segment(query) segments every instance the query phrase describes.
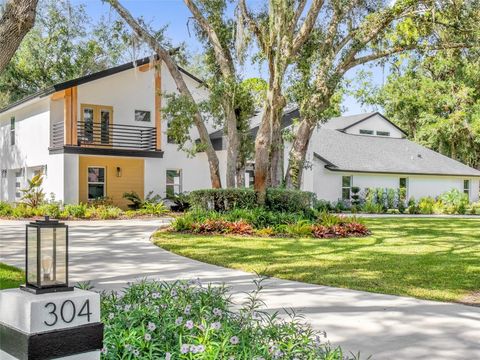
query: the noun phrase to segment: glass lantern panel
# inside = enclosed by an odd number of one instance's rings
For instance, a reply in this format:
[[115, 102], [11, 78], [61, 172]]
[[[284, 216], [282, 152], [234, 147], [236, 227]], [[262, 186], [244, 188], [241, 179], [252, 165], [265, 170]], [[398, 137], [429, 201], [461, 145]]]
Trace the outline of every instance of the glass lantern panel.
[[63, 285], [66, 284], [66, 228], [52, 228], [41, 228], [41, 267], [41, 285], [46, 287], [51, 286]]
[[37, 286], [38, 279], [37, 268], [37, 227], [27, 227], [27, 251], [28, 249], [27, 258], [27, 283], [33, 285]]

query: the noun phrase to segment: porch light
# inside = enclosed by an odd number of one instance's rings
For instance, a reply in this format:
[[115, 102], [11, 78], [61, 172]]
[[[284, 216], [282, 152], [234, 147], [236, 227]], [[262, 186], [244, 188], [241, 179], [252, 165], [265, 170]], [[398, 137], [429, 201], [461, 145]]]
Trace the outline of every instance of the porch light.
[[122, 169], [120, 167], [116, 167], [116, 175], [117, 177], [121, 177], [122, 175]]
[[25, 274], [26, 284], [20, 287], [23, 290], [38, 294], [63, 291], [72, 291], [73, 287], [68, 287], [68, 226], [56, 220], [51, 220], [46, 215], [44, 220], [38, 220], [26, 225], [26, 259]]

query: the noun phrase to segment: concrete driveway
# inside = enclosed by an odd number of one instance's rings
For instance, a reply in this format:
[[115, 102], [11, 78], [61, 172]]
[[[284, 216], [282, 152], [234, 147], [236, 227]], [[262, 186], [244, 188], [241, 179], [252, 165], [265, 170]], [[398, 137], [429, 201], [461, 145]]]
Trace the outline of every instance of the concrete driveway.
[[[428, 301], [313, 285], [270, 278], [265, 284], [262, 298], [270, 310], [281, 310], [285, 308], [293, 308], [298, 312], [305, 314], [306, 319], [317, 329], [326, 330], [331, 343], [353, 352], [360, 351], [364, 360], [372, 353], [374, 359], [440, 359], [480, 359], [480, 308], [455, 304]], [[120, 289], [128, 282], [145, 277], [166, 280], [199, 278], [208, 282], [224, 282], [231, 286], [237, 297], [243, 292], [251, 290], [253, 275], [239, 271], [213, 266], [172, 254], [149, 243], [149, 235], [161, 224], [163, 220], [127, 220], [119, 221], [70, 222], [70, 270], [71, 282], [92, 280], [98, 289]], [[22, 267], [24, 263], [24, 222], [0, 221], [0, 261], [16, 266]]]

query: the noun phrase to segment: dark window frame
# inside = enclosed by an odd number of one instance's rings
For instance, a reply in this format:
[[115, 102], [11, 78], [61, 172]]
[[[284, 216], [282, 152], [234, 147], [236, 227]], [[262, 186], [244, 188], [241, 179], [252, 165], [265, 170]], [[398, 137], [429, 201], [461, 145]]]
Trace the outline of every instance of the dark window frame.
[[[147, 110], [140, 110], [136, 109], [135, 111], [134, 109], [134, 120], [137, 122], [151, 122], [151, 111]], [[142, 120], [139, 120], [140, 116], [139, 114], [137, 117], [137, 113], [142, 113], [143, 115]], [[147, 120], [143, 120], [146, 116]]]
[[10, 119], [10, 144], [11, 146], [15, 145], [15, 140], [16, 128], [15, 124], [16, 120], [15, 121], [15, 116], [12, 116]]
[[375, 135], [374, 131], [373, 130], [361, 129], [360, 128], [359, 133], [362, 135]]
[[376, 135], [379, 136], [390, 137], [390, 135], [391, 137], [390, 132], [386, 131], [376, 131]]
[[[107, 181], [106, 176], [107, 178], [107, 171], [105, 166], [88, 166], [87, 169], [87, 200], [89, 201], [94, 200], [100, 198], [105, 198], [107, 193], [107, 189], [106, 187]], [[103, 196], [95, 198], [91, 198], [90, 195], [89, 187], [91, 184], [94, 185], [103, 185]], [[89, 169], [103, 169], [103, 181], [90, 181], [89, 176]]]

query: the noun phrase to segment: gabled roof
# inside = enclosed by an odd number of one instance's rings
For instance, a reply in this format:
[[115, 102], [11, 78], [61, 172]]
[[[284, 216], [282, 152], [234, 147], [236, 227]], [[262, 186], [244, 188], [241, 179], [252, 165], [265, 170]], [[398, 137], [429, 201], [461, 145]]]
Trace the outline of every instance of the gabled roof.
[[326, 163], [326, 168], [333, 171], [376, 173], [409, 174], [476, 177], [480, 177], [480, 172], [457, 161], [403, 138], [379, 137], [348, 134], [340, 131], [324, 128], [320, 128], [314, 136], [319, 137], [313, 148], [315, 157]]
[[[56, 84], [45, 89], [43, 89], [20, 100], [8, 105], [0, 110], [0, 114], [15, 107], [34, 99], [38, 98], [42, 98], [55, 92], [67, 89], [71, 87], [80, 85], [128, 70], [132, 69], [136, 67], [150, 63], [152, 58], [159, 59], [156, 55], [155, 57], [147, 57], [107, 69], [91, 74]], [[186, 75], [200, 84], [204, 82], [180, 66], [179, 70]]]

